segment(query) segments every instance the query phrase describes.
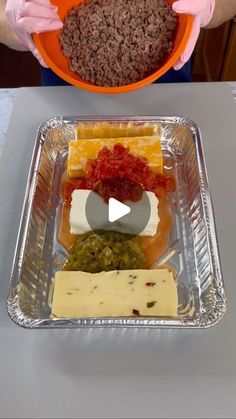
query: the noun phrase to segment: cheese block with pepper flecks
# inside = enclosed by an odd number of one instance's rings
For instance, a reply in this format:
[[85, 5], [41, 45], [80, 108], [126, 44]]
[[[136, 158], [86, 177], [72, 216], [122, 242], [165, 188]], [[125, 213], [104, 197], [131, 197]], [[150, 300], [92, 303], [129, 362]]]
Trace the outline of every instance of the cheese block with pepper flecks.
[[59, 318], [115, 317], [146, 316], [171, 317], [176, 319], [178, 302], [177, 287], [173, 276], [173, 272], [167, 269], [141, 270], [126, 270], [103, 272], [94, 274], [78, 271], [62, 271], [55, 274], [53, 299], [52, 304], [52, 316]]

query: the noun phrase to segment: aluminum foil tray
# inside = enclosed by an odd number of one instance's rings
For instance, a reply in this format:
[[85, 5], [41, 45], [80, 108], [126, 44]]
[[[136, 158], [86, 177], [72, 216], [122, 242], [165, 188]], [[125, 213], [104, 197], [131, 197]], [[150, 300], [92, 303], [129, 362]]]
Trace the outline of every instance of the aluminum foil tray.
[[[12, 272], [7, 308], [10, 317], [19, 325], [28, 328], [69, 328], [92, 327], [143, 327], [174, 328], [204, 328], [217, 324], [226, 311], [226, 300], [220, 265], [213, 212], [205, 165], [200, 132], [196, 124], [188, 119], [176, 117], [94, 118], [57, 117], [42, 124], [38, 131], [27, 184], [24, 204]], [[52, 279], [56, 270], [60, 270], [62, 264], [66, 256], [66, 252], [56, 239], [62, 201], [60, 194], [60, 181], [66, 165], [69, 139], [75, 138], [76, 128], [79, 123], [107, 121], [111, 123], [131, 121], [136, 124], [153, 123], [161, 133], [165, 167], [174, 172], [177, 182], [177, 191], [169, 195], [174, 221], [174, 227], [170, 238], [167, 256], [168, 262], [177, 272], [178, 296], [179, 301], [178, 312], [178, 319], [152, 317], [55, 319], [51, 317]]]

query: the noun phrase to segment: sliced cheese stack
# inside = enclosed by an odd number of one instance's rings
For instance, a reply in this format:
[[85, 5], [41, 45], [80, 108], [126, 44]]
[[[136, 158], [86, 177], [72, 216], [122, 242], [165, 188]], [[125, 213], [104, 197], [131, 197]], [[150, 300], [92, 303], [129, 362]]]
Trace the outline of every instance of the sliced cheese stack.
[[98, 138], [128, 137], [151, 136], [160, 133], [160, 124], [153, 124], [149, 122], [142, 124], [135, 124], [131, 122], [127, 123], [117, 123], [101, 122], [96, 123], [80, 123], [77, 128], [77, 138], [89, 139]]
[[173, 277], [173, 273], [167, 269], [160, 269], [158, 270], [134, 270], [103, 272], [95, 274], [75, 271], [71, 272], [64, 271], [56, 273], [55, 278], [54, 291], [52, 305], [52, 315], [59, 318], [102, 317], [121, 317], [140, 316], [177, 317], [177, 308], [178, 304], [177, 287]]
[[134, 156], [139, 157], [147, 158], [150, 167], [157, 173], [161, 173], [163, 169], [163, 162], [160, 136], [145, 137], [133, 137], [111, 138], [107, 139], [101, 138], [97, 138], [92, 140], [88, 139], [83, 139], [73, 140], [69, 142], [68, 163], [67, 169], [69, 177], [77, 177], [83, 175], [88, 160], [96, 159], [98, 152], [105, 146], [111, 148], [118, 143], [126, 147], [129, 147], [130, 151]]

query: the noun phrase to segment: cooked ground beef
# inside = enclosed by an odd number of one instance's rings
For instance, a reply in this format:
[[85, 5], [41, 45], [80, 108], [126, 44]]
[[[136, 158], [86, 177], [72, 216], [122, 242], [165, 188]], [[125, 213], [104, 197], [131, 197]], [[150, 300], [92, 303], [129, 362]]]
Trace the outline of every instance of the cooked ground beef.
[[60, 36], [60, 40], [63, 53], [69, 60], [70, 69], [77, 73], [83, 79], [99, 86], [108, 86], [112, 87], [130, 84], [138, 81], [149, 75], [159, 67], [167, 55], [171, 53], [173, 46], [172, 42], [177, 25], [177, 17], [166, 0], [88, 0], [79, 6], [72, 9], [65, 20]]

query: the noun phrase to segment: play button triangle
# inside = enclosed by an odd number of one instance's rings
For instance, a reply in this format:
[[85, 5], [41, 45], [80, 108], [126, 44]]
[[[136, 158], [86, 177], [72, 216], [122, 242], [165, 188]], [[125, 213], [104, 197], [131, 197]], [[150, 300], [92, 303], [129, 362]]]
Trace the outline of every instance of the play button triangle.
[[130, 207], [113, 198], [111, 198], [109, 199], [108, 208], [109, 206], [108, 210], [109, 222], [114, 222], [118, 220], [126, 215], [130, 213], [131, 210]]

